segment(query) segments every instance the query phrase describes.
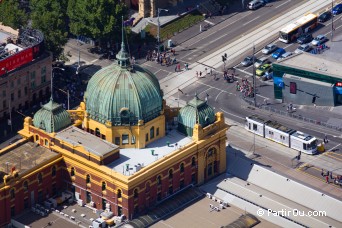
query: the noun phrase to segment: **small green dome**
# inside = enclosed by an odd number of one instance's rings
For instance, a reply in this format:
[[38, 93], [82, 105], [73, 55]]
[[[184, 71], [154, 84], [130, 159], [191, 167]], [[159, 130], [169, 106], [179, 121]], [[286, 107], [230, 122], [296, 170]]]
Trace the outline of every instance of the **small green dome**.
[[90, 118], [102, 123], [109, 121], [114, 125], [136, 125], [140, 119], [147, 122], [159, 116], [162, 110], [162, 94], [158, 80], [152, 73], [138, 66], [134, 66], [134, 70], [115, 64], [113, 64], [99, 71], [89, 80], [85, 95], [86, 110]]
[[63, 107], [63, 106], [55, 102], [51, 99], [50, 100], [47, 104], [43, 105], [41, 109], [36, 112], [34, 116], [33, 121], [34, 126], [43, 130], [44, 130], [49, 133], [56, 132], [62, 129], [71, 124], [71, 120], [70, 115]]
[[201, 100], [196, 96], [196, 97], [190, 101], [187, 105], [180, 109], [178, 116], [178, 130], [188, 136], [192, 136], [193, 134], [193, 128], [196, 123], [199, 123], [203, 128], [215, 122], [215, 114], [213, 108], [207, 104], [207, 102]]

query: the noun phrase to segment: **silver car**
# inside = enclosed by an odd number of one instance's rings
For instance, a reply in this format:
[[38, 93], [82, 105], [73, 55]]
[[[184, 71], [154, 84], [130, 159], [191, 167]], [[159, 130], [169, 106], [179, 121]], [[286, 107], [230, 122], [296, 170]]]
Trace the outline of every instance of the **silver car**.
[[295, 51], [296, 55], [297, 54], [310, 51], [311, 48], [309, 44], [303, 44], [299, 46]]
[[283, 60], [284, 59], [292, 55], [294, 53], [290, 52], [288, 52], [284, 53], [283, 55], [280, 55], [282, 56], [278, 58], [277, 61]]
[[242, 60], [241, 65], [247, 67], [245, 66], [249, 66], [253, 64], [253, 62], [255, 62], [257, 60], [256, 57], [250, 56], [246, 56], [248, 57], [245, 57], [243, 61]]
[[327, 41], [327, 38], [323, 35], [318, 35], [317, 37], [312, 40], [311, 44], [315, 46], [321, 45], [322, 44]]
[[266, 63], [269, 61], [267, 57], [261, 57], [261, 58], [256, 60], [254, 64], [255, 67], [257, 68]]
[[277, 50], [279, 48], [274, 44], [269, 44], [265, 46], [263, 50], [262, 48], [262, 53], [265, 54], [270, 54]]

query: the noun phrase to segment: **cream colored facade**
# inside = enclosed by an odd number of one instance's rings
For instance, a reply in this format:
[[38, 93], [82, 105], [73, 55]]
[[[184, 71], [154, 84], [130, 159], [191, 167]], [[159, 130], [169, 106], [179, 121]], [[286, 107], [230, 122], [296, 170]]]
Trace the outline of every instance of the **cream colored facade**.
[[158, 8], [166, 8], [170, 6], [174, 6], [173, 7], [177, 5], [177, 3], [181, 3], [184, 1], [182, 0], [139, 0], [139, 15], [142, 17], [156, 17], [158, 13], [158, 11], [157, 13]]

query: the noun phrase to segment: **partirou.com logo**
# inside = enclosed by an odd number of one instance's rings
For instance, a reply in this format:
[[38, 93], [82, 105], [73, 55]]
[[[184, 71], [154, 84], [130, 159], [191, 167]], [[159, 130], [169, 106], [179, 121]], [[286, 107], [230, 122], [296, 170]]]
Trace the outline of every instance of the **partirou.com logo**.
[[261, 209], [260, 207], [257, 211], [257, 215], [261, 217], [262, 216], [282, 216], [280, 217], [300, 216], [304, 217], [304, 216], [308, 217], [327, 216], [325, 211], [303, 211], [296, 209], [283, 209], [278, 211], [274, 211], [270, 209]]

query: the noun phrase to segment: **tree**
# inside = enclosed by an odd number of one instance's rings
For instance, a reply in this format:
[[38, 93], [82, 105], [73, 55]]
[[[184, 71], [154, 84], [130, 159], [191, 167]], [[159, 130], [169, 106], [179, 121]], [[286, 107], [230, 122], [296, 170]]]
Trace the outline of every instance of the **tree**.
[[69, 0], [67, 12], [70, 20], [70, 32], [76, 35], [81, 35], [96, 39], [100, 39], [102, 41], [106, 41], [113, 37], [118, 37], [118, 32], [121, 27], [121, 18], [122, 16], [126, 17], [128, 10], [125, 4], [121, 3], [116, 0], [95, 0], [91, 1], [87, 0]]
[[21, 8], [18, 0], [5, 0], [7, 1], [2, 1], [0, 5], [0, 20], [4, 25], [9, 26], [14, 29], [19, 29], [20, 27], [24, 27], [27, 23], [27, 16], [24, 9]]
[[53, 53], [54, 58], [57, 58], [61, 54], [63, 50], [63, 46], [66, 44], [68, 35], [66, 22], [67, 18], [65, 10], [67, 5], [67, 0], [31, 0], [30, 3], [31, 13], [32, 27], [39, 30], [43, 32], [44, 36], [44, 42], [47, 49]]

